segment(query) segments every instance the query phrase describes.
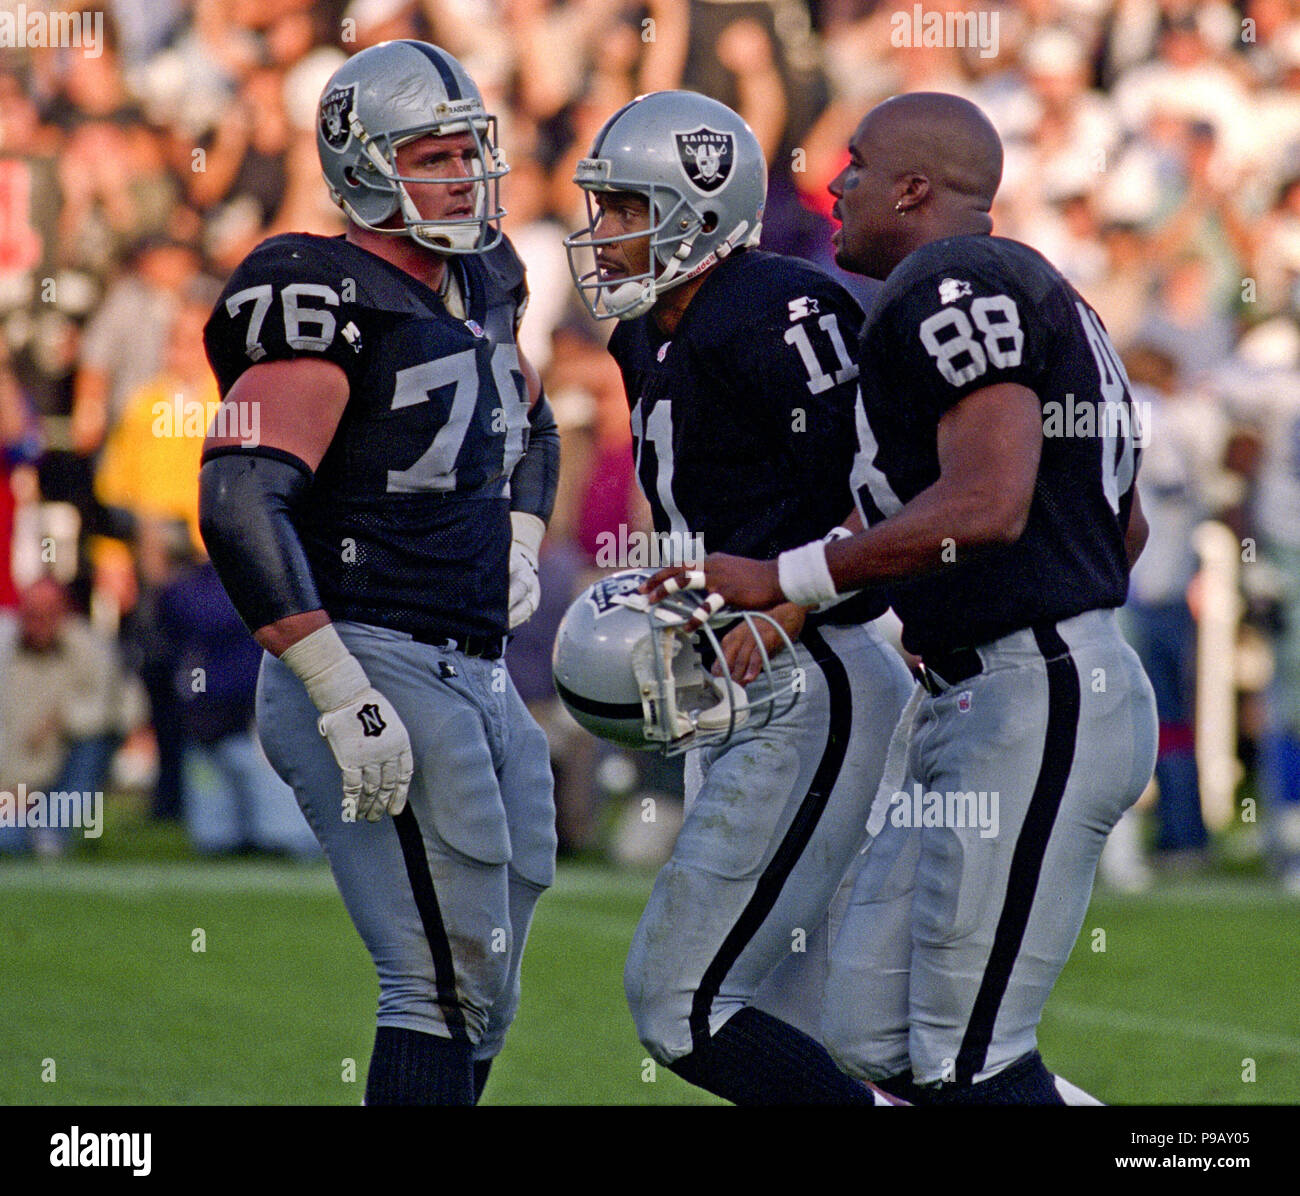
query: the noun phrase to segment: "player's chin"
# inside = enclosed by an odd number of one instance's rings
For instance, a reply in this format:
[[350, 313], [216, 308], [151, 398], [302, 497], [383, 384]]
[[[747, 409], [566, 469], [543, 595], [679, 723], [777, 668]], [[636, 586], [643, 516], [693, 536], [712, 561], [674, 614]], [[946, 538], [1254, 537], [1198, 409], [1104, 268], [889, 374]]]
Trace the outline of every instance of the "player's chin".
[[832, 243], [835, 264], [842, 269], [855, 273], [865, 273], [865, 263], [844, 244], [842, 230], [837, 230], [832, 237]]

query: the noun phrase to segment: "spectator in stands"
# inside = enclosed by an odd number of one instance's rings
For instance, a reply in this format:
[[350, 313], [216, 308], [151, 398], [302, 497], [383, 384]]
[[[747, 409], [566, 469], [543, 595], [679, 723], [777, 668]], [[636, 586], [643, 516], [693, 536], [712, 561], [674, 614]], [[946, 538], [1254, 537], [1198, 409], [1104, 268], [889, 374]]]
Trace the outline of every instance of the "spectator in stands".
[[[67, 591], [53, 579], [45, 578], [29, 586], [21, 596], [18, 637], [11, 651], [0, 664], [0, 791], [17, 795], [20, 784], [29, 792], [74, 791], [81, 794], [101, 791], [109, 757], [122, 732], [122, 675], [113, 646], [93, 631], [85, 620], [71, 613]], [[32, 828], [0, 827], [0, 846], [19, 851], [29, 846], [42, 855], [61, 855], [67, 842], [66, 828]]]
[[1226, 445], [1227, 426], [1218, 407], [1201, 395], [1187, 392], [1171, 355], [1139, 344], [1124, 357], [1136, 405], [1146, 421], [1142, 462], [1138, 483], [1144, 512], [1152, 528], [1147, 549], [1132, 570], [1126, 626], [1155, 690], [1160, 732], [1155, 774], [1158, 787], [1156, 852], [1198, 860], [1208, 843], [1202, 816], [1193, 735], [1193, 701], [1195, 673], [1195, 627], [1187, 595], [1198, 566], [1193, 534], [1200, 523], [1216, 514], [1214, 486]]
[[193, 847], [202, 855], [282, 853], [304, 858], [319, 855], [318, 843], [298, 807], [291, 789], [276, 775], [263, 754], [253, 725], [256, 684], [262, 653], [237, 615], [209, 561], [187, 564], [157, 595], [157, 633], [170, 644], [174, 669], [170, 680], [181, 710], [184, 821]]
[[[174, 577], [177, 561], [187, 559], [200, 545], [197, 523], [197, 481], [202, 442], [220, 397], [203, 355], [202, 330], [219, 287], [201, 277], [192, 280], [170, 323], [163, 364], [157, 375], [131, 396], [106, 445], [96, 477], [96, 494], [111, 514], [115, 533], [132, 545], [137, 599], [123, 627], [128, 653], [148, 690], [159, 760], [153, 811], [157, 818], [179, 818], [182, 811], [182, 713], [175, 687], [176, 648], [158, 626], [158, 596]], [[100, 566], [111, 569], [114, 563], [108, 558]]]

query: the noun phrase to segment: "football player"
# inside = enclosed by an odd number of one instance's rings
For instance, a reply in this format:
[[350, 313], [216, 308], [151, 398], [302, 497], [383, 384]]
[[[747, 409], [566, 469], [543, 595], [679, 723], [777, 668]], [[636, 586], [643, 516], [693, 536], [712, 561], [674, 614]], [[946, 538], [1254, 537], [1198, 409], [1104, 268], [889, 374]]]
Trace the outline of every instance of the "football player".
[[[688, 557], [691, 546], [766, 556], [827, 533], [850, 511], [857, 368], [848, 354], [863, 317], [854, 299], [817, 267], [756, 249], [765, 199], [766, 165], [754, 133], [722, 103], [685, 91], [639, 97], [608, 118], [575, 175], [588, 200], [588, 226], [566, 240], [577, 288], [595, 316], [620, 320], [608, 344], [623, 373], [630, 408], [637, 476], [664, 544]], [[755, 1003], [756, 993], [781, 964], [804, 950], [863, 840], [869, 803], [880, 777], [891, 730], [912, 686], [900, 657], [867, 622], [883, 612], [886, 602], [873, 593], [816, 615], [790, 604], [774, 612], [795, 642], [793, 659], [773, 627], [761, 632], [775, 668], [763, 673], [758, 641], [742, 624], [725, 635], [717, 665], [757, 704], [797, 675], [803, 695], [769, 720], [752, 717], [728, 739], [687, 755], [687, 816], [634, 936], [625, 972], [626, 992], [639, 1036], [655, 1058], [689, 1081], [736, 1103], [874, 1103], [874, 1094], [839, 1071], [820, 1043]]]
[[341, 896], [379, 971], [378, 1027], [366, 1085], [366, 1104], [475, 1103], [517, 1007], [520, 960], [535, 902], [553, 878], [555, 833], [547, 744], [499, 660], [507, 631], [535, 609], [537, 552], [557, 486], [558, 436], [535, 372], [518, 353], [515, 336], [527, 295], [522, 264], [499, 231], [498, 183], [507, 170], [478, 90], [457, 60], [435, 45], [396, 40], [363, 50], [338, 68], [319, 101], [318, 150], [331, 194], [347, 216], [346, 234], [332, 239], [292, 233], [265, 241], [235, 270], [206, 327], [205, 344], [225, 402], [204, 446], [200, 521], [209, 552], [235, 605], [265, 651], [257, 698], [259, 732], [271, 763], [293, 789], [328, 858]]
[[862, 386], [854, 480], [863, 532], [828, 546], [817, 538], [766, 563], [713, 555], [687, 580], [682, 570], [662, 571], [645, 586], [652, 600], [679, 581], [699, 582], [744, 609], [827, 601], [851, 587], [888, 582], [907, 648], [922, 658], [925, 678], [899, 725], [871, 823], [876, 830], [833, 953], [823, 1032], [844, 1068], [925, 1102], [1061, 1104], [1063, 1091], [1037, 1052], [1036, 1030], [1044, 1003], [1082, 927], [1098, 858], [1109, 830], [1148, 784], [1155, 758], [1156, 718], [1151, 687], [1114, 618], [1147, 532], [1134, 487], [1139, 437], [1124, 371], [1097, 315], [1051, 265], [1029, 247], [991, 235], [990, 207], [1001, 176], [1002, 148], [992, 125], [975, 106], [954, 96], [916, 92], [889, 100], [868, 113], [851, 140], [849, 163], [834, 181], [837, 262], [887, 282], [858, 346]]

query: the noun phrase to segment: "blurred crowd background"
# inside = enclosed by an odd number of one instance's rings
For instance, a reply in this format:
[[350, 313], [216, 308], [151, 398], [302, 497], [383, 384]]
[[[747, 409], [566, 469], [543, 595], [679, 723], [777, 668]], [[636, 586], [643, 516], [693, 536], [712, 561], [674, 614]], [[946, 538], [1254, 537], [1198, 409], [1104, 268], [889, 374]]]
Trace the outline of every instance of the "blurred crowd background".
[[[828, 183], [844, 163], [848, 136], [871, 104], [903, 90], [944, 90], [967, 96], [990, 114], [1007, 147], [995, 232], [1031, 243], [1062, 269], [1103, 317], [1150, 419], [1140, 484], [1153, 535], [1134, 576], [1126, 622], [1156, 686], [1162, 721], [1157, 786], [1142, 814], [1123, 823], [1105, 863], [1109, 882], [1139, 890], [1156, 874], [1260, 861], [1300, 895], [1300, 0], [1036, 0], [1012, 4], [829, 0], [108, 0], [100, 51], [0, 47], [0, 791], [97, 791], [183, 827], [195, 852], [313, 853], [313, 838], [257, 749], [250, 716], [259, 655], [202, 556], [195, 515], [198, 453], [216, 391], [202, 352], [201, 328], [225, 277], [257, 242], [280, 231], [341, 232], [317, 166], [313, 113], [323, 83], [348, 54], [391, 37], [433, 40], [461, 58], [501, 120], [508, 232], [529, 268], [532, 299], [521, 340], [543, 375], [564, 436], [563, 490], [542, 561], [544, 607], [510, 647], [511, 671], [553, 740], [563, 850], [651, 860], [671, 840], [671, 817], [641, 823], [639, 795], [679, 793], [681, 779], [654, 757], [629, 758], [596, 743], [567, 720], [550, 687], [549, 648], [560, 614], [594, 569], [600, 533], [647, 526], [633, 480], [626, 401], [604, 337], [574, 299], [561, 238], [584, 219], [572, 169], [609, 113], [640, 92], [684, 86], [737, 107], [756, 131], [771, 163], [763, 246], [831, 263]], [[1195, 737], [1197, 678], [1229, 688], [1235, 723], [1224, 740], [1243, 768], [1230, 814], [1203, 817]], [[971, 46], [912, 44], [920, 15], [979, 13], [994, 36]], [[0, 826], [0, 847], [49, 854], [89, 848], [56, 831]], [[1212, 519], [1232, 532], [1209, 584], [1196, 529]], [[1230, 629], [1222, 655], [1197, 654], [1198, 629], [1226, 613]], [[866, 305], [873, 294], [863, 279], [843, 277]]]

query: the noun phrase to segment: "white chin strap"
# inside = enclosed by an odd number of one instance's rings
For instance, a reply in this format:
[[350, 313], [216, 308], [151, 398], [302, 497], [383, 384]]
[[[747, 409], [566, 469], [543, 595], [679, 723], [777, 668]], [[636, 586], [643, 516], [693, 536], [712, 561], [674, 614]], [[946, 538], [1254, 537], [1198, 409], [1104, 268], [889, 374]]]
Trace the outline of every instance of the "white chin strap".
[[615, 286], [603, 286], [601, 292], [601, 302], [606, 312], [620, 320], [626, 320], [641, 316], [652, 309], [658, 297], [656, 282], [651, 277], [622, 283]]
[[638, 278], [614, 286], [602, 287], [602, 304], [606, 312], [621, 320], [633, 319], [644, 314], [653, 308], [660, 294], [676, 282], [684, 281], [678, 277], [683, 260], [688, 257], [692, 249], [695, 235], [681, 243], [658, 278]]
[[[394, 182], [398, 195], [405, 228], [413, 241], [432, 249], [471, 252], [477, 248], [482, 234], [483, 224], [481, 218], [456, 221], [429, 221], [422, 217], [402, 183]], [[473, 206], [477, 213], [484, 206], [486, 187], [478, 182], [473, 191]]]
[[689, 257], [701, 229], [679, 244], [662, 273], [656, 278], [640, 279], [602, 288], [602, 304], [606, 312], [621, 320], [635, 318], [651, 310], [662, 292], [698, 274], [716, 262], [727, 257], [738, 244], [757, 245], [761, 224], [751, 232], [749, 223], [742, 221], [714, 251], [694, 267], [689, 275], [681, 275], [682, 264]]

